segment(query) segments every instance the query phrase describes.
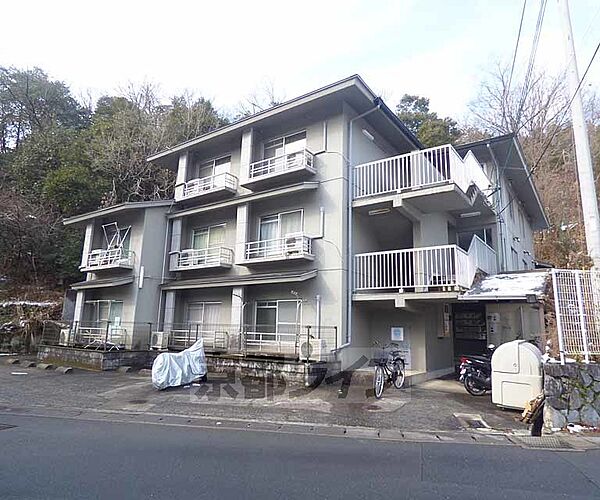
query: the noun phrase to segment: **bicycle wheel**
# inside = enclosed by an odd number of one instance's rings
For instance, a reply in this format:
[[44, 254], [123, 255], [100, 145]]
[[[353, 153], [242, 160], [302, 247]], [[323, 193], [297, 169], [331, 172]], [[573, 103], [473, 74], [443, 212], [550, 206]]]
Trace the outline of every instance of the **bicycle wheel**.
[[405, 380], [405, 371], [404, 369], [405, 365], [403, 361], [398, 361], [395, 365], [394, 371], [392, 375], [392, 380], [393, 384], [396, 389], [400, 389], [403, 387]]
[[385, 380], [384, 371], [381, 366], [377, 366], [375, 370], [374, 381], [374, 392], [376, 399], [380, 399], [383, 393]]

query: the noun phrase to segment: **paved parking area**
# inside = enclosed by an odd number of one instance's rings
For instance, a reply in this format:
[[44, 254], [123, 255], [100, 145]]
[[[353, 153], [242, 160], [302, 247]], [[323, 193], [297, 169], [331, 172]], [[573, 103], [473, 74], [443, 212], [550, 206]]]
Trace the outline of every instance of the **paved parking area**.
[[499, 409], [491, 404], [491, 396], [471, 397], [456, 380], [436, 380], [399, 390], [389, 387], [380, 401], [369, 395], [369, 389], [357, 384], [351, 384], [346, 392], [340, 383], [321, 386], [313, 390], [274, 384], [269, 381], [229, 379], [218, 375], [209, 375], [208, 383], [157, 391], [152, 387], [150, 375], [146, 373], [91, 372], [78, 370], [66, 375], [55, 372], [0, 363], [0, 406], [14, 408], [61, 408], [65, 410], [84, 409], [205, 417], [244, 419], [269, 422], [300, 422], [329, 425], [353, 426], [412, 431], [457, 431], [463, 429], [464, 422], [456, 418], [455, 414], [472, 414], [481, 416], [491, 428], [502, 431], [525, 431], [525, 426], [516, 420], [520, 413]]

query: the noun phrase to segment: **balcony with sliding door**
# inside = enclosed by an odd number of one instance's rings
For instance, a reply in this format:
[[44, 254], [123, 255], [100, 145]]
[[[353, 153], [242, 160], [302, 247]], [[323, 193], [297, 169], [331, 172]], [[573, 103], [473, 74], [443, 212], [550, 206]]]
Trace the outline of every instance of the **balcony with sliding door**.
[[489, 211], [486, 198], [493, 184], [486, 175], [482, 166], [470, 151], [463, 159], [450, 144], [365, 163], [354, 167], [354, 206], [367, 206], [385, 201], [400, 200], [407, 201], [417, 209], [425, 213], [444, 211], [462, 211], [473, 209]]
[[190, 200], [199, 200], [208, 201], [236, 193], [238, 188], [238, 178], [230, 173], [231, 163], [231, 156], [227, 156], [206, 161], [193, 163], [187, 180], [183, 183], [175, 186], [175, 200], [179, 202]]
[[302, 209], [260, 217], [258, 224], [258, 240], [250, 241], [245, 244], [244, 264], [248, 265], [287, 261], [311, 261], [315, 259], [312, 249], [312, 238], [304, 233], [304, 214]]
[[132, 270], [134, 265], [134, 252], [130, 250], [131, 230], [132, 226], [120, 226], [115, 222], [102, 225], [102, 239], [100, 243], [100, 238], [94, 238], [99, 248], [92, 248], [84, 257], [83, 263], [80, 267], [81, 272], [95, 272], [118, 269]]
[[249, 167], [247, 178], [241, 185], [252, 190], [263, 189], [293, 182], [298, 182], [316, 174], [314, 155], [306, 147], [306, 131], [293, 134], [264, 142], [261, 147], [262, 153], [260, 160], [252, 162]]
[[222, 268], [226, 269], [231, 267], [233, 263], [233, 250], [224, 244], [226, 224], [219, 224], [211, 226], [195, 229], [192, 231], [190, 247], [171, 253], [171, 260], [170, 271], [177, 271], [200, 270], [211, 268]]

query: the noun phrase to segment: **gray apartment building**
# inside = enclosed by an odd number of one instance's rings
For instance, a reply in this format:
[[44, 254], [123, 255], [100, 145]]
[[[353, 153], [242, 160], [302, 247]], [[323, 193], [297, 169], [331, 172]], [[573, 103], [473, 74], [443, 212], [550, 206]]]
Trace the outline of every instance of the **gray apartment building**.
[[[86, 230], [81, 265], [86, 279], [72, 286], [77, 291], [74, 324], [80, 344], [94, 344], [98, 332], [111, 337], [114, 344], [128, 349], [150, 344], [157, 348], [183, 348], [202, 336], [207, 350], [217, 356], [323, 361], [338, 360], [342, 368], [354, 365], [377, 342], [384, 345], [393, 339], [403, 347], [411, 375], [427, 379], [452, 371], [455, 355], [487, 341], [486, 304], [460, 299], [482, 277], [514, 271], [525, 273], [534, 268], [533, 232], [548, 224], [517, 140], [511, 135], [456, 147], [449, 145], [426, 149], [360, 77], [355, 75], [153, 155], [147, 160], [177, 173], [173, 200], [122, 204], [66, 219], [65, 223]], [[519, 308], [521, 324], [534, 325], [539, 312], [534, 303]]]

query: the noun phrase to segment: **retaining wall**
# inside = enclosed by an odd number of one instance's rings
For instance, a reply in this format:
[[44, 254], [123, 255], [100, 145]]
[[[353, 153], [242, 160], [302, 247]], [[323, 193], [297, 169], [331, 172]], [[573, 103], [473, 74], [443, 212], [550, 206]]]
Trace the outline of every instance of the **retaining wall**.
[[544, 391], [546, 398], [544, 412], [544, 420], [546, 428], [563, 428], [569, 423], [579, 424], [596, 427], [600, 426], [600, 365], [596, 364], [570, 363], [563, 365], [556, 363], [546, 363], [544, 367]]
[[116, 350], [104, 352], [96, 350], [66, 347], [60, 346], [39, 346], [37, 355], [38, 359], [43, 362], [70, 366], [101, 371], [110, 370], [115, 370], [122, 366], [130, 366], [136, 368], [150, 368], [155, 358], [160, 353], [157, 351], [136, 351]]

